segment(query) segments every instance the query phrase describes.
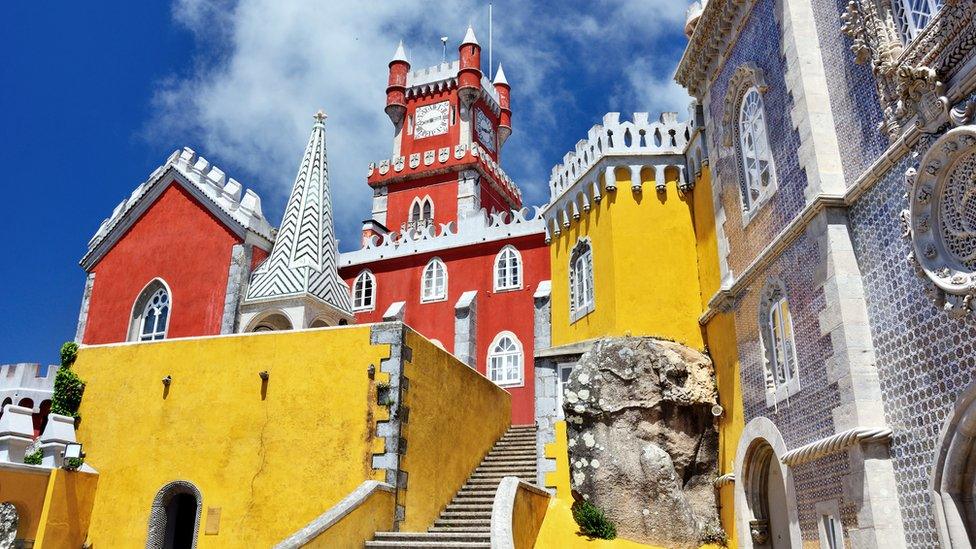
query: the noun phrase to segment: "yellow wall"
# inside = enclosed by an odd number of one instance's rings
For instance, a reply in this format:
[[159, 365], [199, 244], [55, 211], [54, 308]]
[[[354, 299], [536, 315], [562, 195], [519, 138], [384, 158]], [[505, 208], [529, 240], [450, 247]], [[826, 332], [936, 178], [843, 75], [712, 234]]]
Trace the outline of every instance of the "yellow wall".
[[395, 503], [395, 495], [393, 491], [375, 490], [366, 498], [364, 502], [303, 547], [310, 548], [335, 549], [362, 549], [365, 541], [372, 540], [375, 532], [380, 531], [388, 531], [392, 529]]
[[[719, 475], [731, 473], [738, 442], [744, 427], [744, 416], [740, 385], [738, 353], [734, 317], [727, 313], [719, 313], [712, 317], [705, 327], [706, 341], [715, 369], [720, 403], [726, 411], [719, 421]], [[702, 291], [702, 309], [706, 309], [708, 301], [721, 286], [721, 278], [711, 186], [710, 169], [705, 166], [694, 190], [694, 216], [699, 266], [699, 278]], [[729, 547], [735, 546], [733, 485], [729, 484], [720, 490], [720, 517], [729, 539]]]
[[[600, 204], [591, 199], [592, 209], [587, 213], [580, 208], [580, 219], [554, 237], [550, 246], [552, 277], [552, 345], [557, 346], [594, 338], [626, 334], [656, 336], [675, 340], [696, 348], [703, 347], [703, 339], [697, 319], [700, 312], [696, 246], [688, 194], [681, 195], [676, 187], [677, 171], [669, 171], [666, 194], [655, 192], [652, 169], [642, 171], [643, 193], [631, 191], [630, 172], [628, 168], [617, 168], [617, 191], [605, 193]], [[593, 246], [595, 311], [571, 324], [569, 317], [568, 263], [573, 248], [580, 237], [589, 237]]]
[[561, 499], [571, 504], [573, 501], [571, 493], [568, 454], [567, 425], [565, 421], [561, 420], [554, 423], [554, 442], [545, 445], [544, 452], [546, 458], [555, 459], [556, 469], [545, 474], [545, 487], [556, 489], [556, 497]]
[[36, 541], [39, 549], [76, 549], [84, 544], [88, 533], [91, 514], [99, 478], [97, 474], [59, 469], [53, 469], [46, 491], [44, 510], [41, 519], [41, 528]]
[[551, 498], [546, 495], [530, 491], [520, 484], [516, 492], [513, 506], [512, 527], [514, 545], [515, 549], [531, 549], [535, 546], [542, 523], [546, 515], [549, 502]]
[[405, 364], [405, 375], [409, 382], [403, 401], [409, 410], [409, 421], [400, 429], [407, 440], [407, 452], [402, 456], [401, 467], [407, 474], [407, 489], [400, 495], [406, 506], [405, 520], [401, 525], [402, 532], [426, 530], [450, 501], [495, 442], [509, 427], [511, 419], [511, 397], [507, 392], [415, 332], [408, 330], [405, 343], [412, 349], [412, 360]]
[[17, 510], [19, 519], [18, 538], [29, 540], [36, 540], [42, 513], [51, 470], [43, 467], [22, 465], [13, 467], [7, 466], [0, 468], [0, 502], [8, 502], [14, 504]]
[[[81, 409], [82, 419], [78, 437], [85, 445], [87, 461], [101, 472], [89, 536], [95, 547], [136, 547], [145, 544], [151, 502], [160, 488], [173, 480], [189, 480], [201, 491], [203, 506], [198, 547], [268, 547], [290, 535], [335, 504], [366, 479], [384, 480], [370, 468], [372, 451], [382, 446], [374, 439], [375, 421], [388, 418], [386, 408], [376, 405], [375, 383], [385, 377], [378, 372], [381, 359], [389, 355], [389, 345], [371, 345], [369, 325], [315, 330], [169, 340], [143, 344], [106, 345], [82, 348], [74, 368], [88, 384]], [[204, 535], [207, 509], [222, 509], [218, 535]], [[264, 369], [271, 374], [264, 392], [258, 373]], [[377, 368], [377, 381], [370, 380], [366, 371], [371, 364]], [[161, 378], [172, 375], [172, 385], [165, 391]]]

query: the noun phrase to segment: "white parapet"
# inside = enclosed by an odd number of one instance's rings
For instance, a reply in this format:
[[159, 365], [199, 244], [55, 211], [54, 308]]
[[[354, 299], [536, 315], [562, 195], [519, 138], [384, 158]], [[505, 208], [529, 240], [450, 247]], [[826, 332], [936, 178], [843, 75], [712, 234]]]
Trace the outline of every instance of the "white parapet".
[[76, 442], [74, 425], [75, 421], [73, 417], [56, 414], [49, 414], [48, 423], [40, 437], [42, 454], [42, 465], [50, 467], [61, 467], [63, 460], [62, 453], [67, 444]]
[[0, 461], [15, 463], [23, 463], [26, 451], [33, 440], [33, 426], [32, 415], [33, 411], [29, 408], [15, 405], [6, 405], [0, 418]]

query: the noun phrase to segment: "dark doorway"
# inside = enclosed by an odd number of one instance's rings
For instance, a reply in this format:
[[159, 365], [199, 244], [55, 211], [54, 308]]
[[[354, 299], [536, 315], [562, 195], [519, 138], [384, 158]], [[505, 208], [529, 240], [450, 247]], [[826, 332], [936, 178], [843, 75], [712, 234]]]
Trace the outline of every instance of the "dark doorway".
[[163, 547], [167, 549], [192, 549], [194, 532], [196, 525], [197, 503], [196, 497], [192, 494], [186, 493], [180, 493], [173, 496], [167, 504], [165, 509], [166, 515], [166, 532]]

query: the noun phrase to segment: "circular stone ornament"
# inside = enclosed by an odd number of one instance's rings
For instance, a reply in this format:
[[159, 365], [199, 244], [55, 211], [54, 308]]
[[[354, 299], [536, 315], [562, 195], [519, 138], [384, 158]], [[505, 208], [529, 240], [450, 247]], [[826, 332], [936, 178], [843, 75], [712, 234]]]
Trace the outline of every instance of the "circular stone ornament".
[[909, 170], [906, 175], [909, 191], [908, 234], [912, 241], [915, 259], [927, 278], [935, 285], [938, 300], [945, 309], [956, 316], [966, 315], [973, 307], [971, 301], [976, 291], [976, 126], [968, 125], [951, 130], [936, 140], [924, 155], [917, 170]]

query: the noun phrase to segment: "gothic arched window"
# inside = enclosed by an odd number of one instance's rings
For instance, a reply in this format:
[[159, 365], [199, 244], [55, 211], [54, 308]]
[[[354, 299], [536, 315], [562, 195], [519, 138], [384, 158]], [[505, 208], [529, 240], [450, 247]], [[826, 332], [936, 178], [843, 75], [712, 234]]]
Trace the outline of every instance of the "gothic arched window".
[[760, 306], [760, 328], [762, 348], [762, 356], [767, 387], [767, 405], [772, 405], [799, 391], [798, 369], [792, 318], [789, 303], [781, 284], [777, 282], [768, 284], [763, 293]]
[[739, 150], [743, 171], [742, 194], [744, 211], [751, 212], [776, 190], [776, 178], [771, 149], [769, 144], [763, 99], [759, 90], [754, 86], [748, 89], [742, 97], [739, 110], [739, 122], [738, 126]]
[[128, 341], [145, 341], [160, 340], [165, 338], [168, 330], [168, 323], [170, 318], [171, 300], [169, 289], [161, 279], [155, 279], [143, 289], [133, 306], [128, 337]]
[[892, 6], [896, 22], [903, 39], [906, 44], [912, 41], [929, 23], [943, 5], [945, 0], [892, 0]]
[[521, 258], [519, 253], [513, 246], [505, 246], [496, 256], [494, 264], [494, 291], [517, 289], [521, 287], [522, 283], [522, 279]]
[[499, 385], [519, 385], [523, 383], [523, 353], [521, 344], [518, 339], [513, 333], [505, 331], [498, 334], [489, 348], [487, 365], [489, 379]]
[[445, 265], [438, 257], [430, 260], [423, 270], [422, 281], [422, 302], [437, 301], [446, 299], [447, 287], [447, 270]]
[[593, 268], [592, 249], [589, 239], [579, 239], [570, 256], [569, 272], [570, 318], [572, 323], [595, 309], [593, 278]]
[[376, 283], [374, 275], [369, 270], [365, 270], [356, 277], [353, 287], [353, 310], [372, 310], [375, 305], [375, 299]]

